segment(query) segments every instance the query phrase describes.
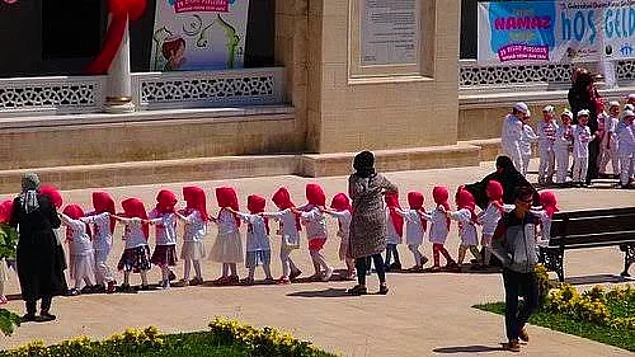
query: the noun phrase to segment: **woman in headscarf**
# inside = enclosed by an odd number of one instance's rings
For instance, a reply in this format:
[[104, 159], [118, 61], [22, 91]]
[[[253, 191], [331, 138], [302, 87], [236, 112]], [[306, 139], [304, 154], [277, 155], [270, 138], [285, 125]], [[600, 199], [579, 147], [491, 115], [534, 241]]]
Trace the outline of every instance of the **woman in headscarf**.
[[[53, 230], [59, 227], [61, 223], [55, 208], [49, 198], [39, 193], [40, 180], [35, 173], [24, 174], [21, 182], [22, 190], [21, 194], [15, 198], [10, 222], [11, 226], [19, 229], [19, 238], [17, 250], [17, 267], [22, 296], [25, 301], [27, 311], [22, 321], [50, 321], [56, 318], [50, 311], [53, 296], [64, 294], [64, 282], [59, 278], [64, 275], [56, 261], [56, 253], [57, 241]], [[41, 307], [40, 316], [36, 317], [36, 301], [41, 299]]]
[[383, 194], [390, 192], [398, 193], [398, 188], [381, 174], [376, 173], [374, 166], [374, 155], [368, 151], [363, 151], [354, 158], [353, 167], [356, 171], [349, 179], [349, 195], [352, 200], [353, 210], [349, 240], [349, 256], [356, 260], [358, 285], [348, 291], [354, 295], [362, 295], [367, 294], [366, 281], [366, 273], [369, 268], [370, 257], [373, 261], [380, 283], [379, 294], [388, 294], [388, 289], [385, 278], [384, 263], [381, 253], [386, 249], [386, 213], [383, 201]]
[[534, 204], [538, 206], [540, 201], [538, 192], [535, 189], [515, 167], [511, 159], [506, 156], [499, 156], [496, 161], [496, 171], [488, 175], [482, 180], [476, 183], [464, 185], [463, 187], [473, 195], [478, 206], [483, 210], [487, 208], [489, 201], [486, 191], [487, 185], [489, 181], [494, 180], [500, 182], [503, 187], [503, 202], [506, 204], [514, 204], [514, 193], [517, 188], [522, 187], [526, 187], [534, 192]]

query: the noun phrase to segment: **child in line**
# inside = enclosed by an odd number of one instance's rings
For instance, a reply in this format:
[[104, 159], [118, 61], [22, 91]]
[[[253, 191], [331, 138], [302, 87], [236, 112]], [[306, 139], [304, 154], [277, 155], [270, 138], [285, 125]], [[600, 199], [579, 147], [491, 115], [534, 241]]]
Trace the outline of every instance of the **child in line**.
[[237, 264], [243, 261], [242, 244], [239, 231], [240, 223], [239, 217], [233, 213], [239, 211], [239, 206], [236, 192], [233, 188], [227, 187], [216, 188], [216, 197], [220, 210], [217, 217], [214, 221], [218, 227], [218, 234], [210, 253], [210, 259], [215, 262], [222, 263], [222, 275], [214, 283], [219, 285], [239, 283], [240, 279], [237, 270]]
[[620, 183], [622, 188], [630, 188], [630, 181], [634, 173], [635, 159], [635, 135], [633, 122], [635, 118], [635, 112], [628, 110], [624, 112], [622, 121], [619, 124], [617, 129], [618, 141], [618, 151], [621, 169], [620, 172]]
[[[80, 219], [86, 215], [81, 207], [74, 204], [66, 206], [62, 213], [58, 213], [62, 222], [66, 227], [66, 240], [69, 245], [69, 255], [70, 275], [74, 282], [74, 288], [70, 290], [69, 295], [76, 296], [82, 292], [89, 293], [94, 290], [95, 280], [95, 274], [94, 269], [95, 265], [94, 258], [94, 250], [87, 224]], [[83, 284], [85, 284], [85, 288], [81, 289]]]
[[[181, 258], [184, 262], [184, 276], [180, 283], [184, 286], [195, 286], [203, 283], [202, 271], [200, 262], [206, 255], [206, 251], [203, 239], [207, 233], [207, 224], [209, 217], [207, 212], [205, 191], [202, 188], [189, 186], [183, 188], [183, 195], [186, 202], [186, 208], [183, 210], [174, 214], [184, 223], [183, 243], [181, 253]], [[193, 264], [196, 276], [190, 281], [191, 268]]]
[[[401, 208], [399, 201], [398, 193], [389, 192], [384, 197], [387, 208], [386, 209], [387, 218], [386, 231], [387, 247], [386, 248], [385, 271], [397, 271], [402, 269], [401, 263], [397, 246], [402, 243], [404, 219], [398, 212]], [[394, 257], [394, 263], [390, 263]]]
[[483, 266], [487, 267], [490, 265], [491, 255], [491, 241], [497, 226], [504, 210], [502, 200], [504, 192], [503, 187], [499, 181], [492, 180], [487, 183], [486, 189], [486, 193], [489, 200], [489, 203], [486, 209], [478, 214], [478, 221], [482, 226], [482, 232], [481, 245], [483, 248]]
[[538, 183], [542, 185], [553, 183], [553, 179], [555, 164], [555, 158], [554, 145], [558, 126], [555, 121], [555, 108], [550, 105], [543, 108], [543, 120], [538, 123], [537, 130], [539, 145], [540, 164], [539, 169]]
[[543, 209], [537, 210], [532, 210], [531, 213], [538, 217], [541, 223], [540, 225], [541, 229], [540, 236], [541, 237], [538, 242], [539, 245], [547, 245], [550, 239], [551, 224], [554, 214], [559, 211], [557, 198], [554, 192], [550, 191], [541, 191], [540, 194], [540, 202]]
[[604, 115], [598, 116], [598, 128], [603, 132], [602, 136], [600, 146], [599, 174], [606, 177], [606, 169], [610, 160], [611, 162], [614, 176], [619, 175], [620, 169], [619, 162], [619, 158], [617, 150], [617, 141], [616, 130], [619, 123], [620, 105], [616, 100], [609, 103], [609, 111], [608, 115]]
[[554, 148], [557, 167], [556, 178], [556, 183], [563, 186], [566, 182], [567, 172], [569, 165], [570, 151], [573, 141], [573, 128], [571, 124], [573, 119], [573, 113], [566, 108], [561, 114], [561, 125], [556, 129]]
[[[16, 247], [7, 246], [15, 241], [17, 243], [17, 231], [9, 225], [13, 209], [13, 200], [9, 199], [0, 203], [0, 248], [5, 248], [12, 249]], [[5, 295], [5, 283], [8, 279], [6, 268], [5, 256], [0, 256], [0, 305], [4, 305], [8, 303], [8, 300]]]
[[532, 157], [532, 143], [538, 139], [538, 138], [530, 124], [530, 120], [531, 118], [529, 110], [526, 116], [522, 120], [522, 133], [521, 137], [520, 144], [522, 159], [522, 165], [520, 169], [521, 174], [526, 177], [528, 170], [528, 166], [530, 161]]
[[423, 244], [423, 239], [427, 226], [427, 221], [422, 217], [421, 212], [423, 208], [424, 198], [423, 194], [419, 192], [408, 192], [408, 200], [410, 209], [406, 210], [400, 209], [396, 210], [399, 215], [403, 217], [406, 222], [406, 240], [409, 250], [413, 253], [415, 265], [408, 270], [413, 271], [422, 271], [424, 265], [428, 262], [428, 258], [423, 255], [419, 250], [420, 245]]
[[585, 109], [578, 112], [578, 125], [574, 126], [572, 134], [573, 138], [573, 154], [574, 160], [573, 175], [572, 179], [574, 184], [579, 187], [584, 187], [585, 185], [588, 167], [589, 155], [589, 143], [594, 140], [595, 136], [591, 132], [589, 127], [587, 126], [589, 119], [590, 112]]
[[175, 206], [178, 200], [176, 196], [172, 191], [166, 190], [161, 190], [157, 196], [157, 203], [155, 207], [149, 214], [149, 223], [155, 226], [155, 234], [156, 244], [154, 252], [151, 258], [151, 263], [160, 267], [162, 274], [162, 279], [160, 285], [163, 289], [170, 289], [170, 281], [176, 278], [175, 274], [169, 268], [176, 266], [177, 259], [176, 250], [177, 238], [176, 227], [177, 225], [175, 211]]
[[147, 273], [151, 267], [150, 258], [149, 260], [150, 250], [148, 244], [149, 233], [148, 216], [143, 202], [137, 198], [129, 198], [121, 202], [125, 217], [113, 215], [112, 217], [124, 224], [125, 228], [124, 233], [122, 238], [125, 243], [125, 248], [117, 266], [118, 270], [124, 272], [124, 281], [120, 288], [124, 292], [132, 292], [136, 291], [130, 285], [130, 272], [139, 273], [142, 281], [141, 290], [149, 290], [147, 278]]
[[337, 234], [340, 238], [340, 244], [338, 254], [340, 261], [344, 261], [346, 263], [347, 269], [344, 279], [347, 280], [352, 280], [355, 276], [355, 261], [348, 256], [349, 246], [349, 231], [352, 218], [352, 207], [349, 199], [347, 195], [343, 193], [338, 193], [332, 198], [331, 209], [326, 209], [325, 212], [337, 219], [339, 229]]
[[449, 192], [447, 188], [442, 186], [437, 186], [433, 188], [432, 196], [436, 206], [432, 212], [420, 212], [423, 218], [431, 222], [431, 226], [429, 234], [429, 240], [433, 245], [433, 256], [434, 264], [431, 271], [438, 271], [441, 269], [440, 264], [440, 255], [443, 255], [446, 260], [446, 268], [455, 268], [456, 264], [449, 253], [444, 246], [450, 229], [450, 220], [446, 215], [450, 210], [450, 206], [448, 202], [449, 196]]
[[456, 202], [458, 211], [452, 212], [447, 212], [448, 217], [458, 222], [459, 230], [461, 241], [458, 254], [458, 269], [461, 269], [468, 248], [480, 266], [482, 265], [480, 253], [477, 247], [478, 243], [478, 239], [476, 227], [477, 221], [477, 217], [475, 213], [475, 200], [471, 193], [460, 187], [456, 197]]
[[280, 257], [283, 273], [277, 282], [280, 284], [288, 284], [293, 281], [302, 274], [293, 261], [291, 257], [291, 253], [300, 248], [300, 236], [301, 226], [299, 216], [293, 212], [295, 205], [291, 200], [289, 192], [285, 187], [281, 187], [273, 195], [272, 200], [279, 210], [278, 212], [268, 213], [262, 213], [263, 217], [267, 217], [277, 220], [279, 223], [278, 233], [281, 237]]
[[321, 186], [314, 184], [307, 184], [306, 191], [307, 204], [299, 208], [297, 213], [305, 225], [307, 230], [307, 237], [309, 244], [309, 250], [315, 271], [315, 273], [310, 279], [327, 281], [331, 278], [334, 270], [326, 261], [322, 251], [327, 240], [328, 235], [325, 217], [322, 211], [326, 204], [326, 196]]
[[85, 217], [81, 218], [82, 221], [92, 226], [93, 238], [93, 244], [95, 259], [95, 274], [97, 287], [100, 292], [105, 291], [109, 293], [115, 292], [116, 288], [116, 280], [107, 262], [112, 247], [114, 230], [116, 221], [110, 215], [115, 213], [115, 201], [109, 193], [100, 191], [92, 193], [92, 199], [94, 211]]
[[[269, 238], [270, 231], [267, 218], [261, 215], [264, 211], [266, 205], [266, 201], [263, 197], [256, 195], [249, 195], [247, 204], [250, 214], [238, 212], [233, 212], [243, 221], [248, 224], [246, 243], [246, 255], [245, 264], [248, 269], [248, 277], [241, 282], [246, 285], [252, 285], [254, 282], [255, 268], [262, 265], [265, 276], [265, 283], [274, 283], [270, 268], [271, 258], [271, 248]], [[233, 209], [227, 208], [231, 211]]]

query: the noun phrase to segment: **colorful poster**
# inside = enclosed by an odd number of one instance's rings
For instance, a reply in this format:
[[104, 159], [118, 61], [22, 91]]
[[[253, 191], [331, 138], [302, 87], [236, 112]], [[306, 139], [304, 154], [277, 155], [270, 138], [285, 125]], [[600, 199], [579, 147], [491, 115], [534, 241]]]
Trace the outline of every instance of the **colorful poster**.
[[243, 68], [245, 42], [248, 17], [249, 0], [157, 0], [156, 8], [151, 65], [152, 70], [156, 71], [201, 70], [219, 70], [239, 68]]
[[635, 58], [635, 0], [553, 0], [549, 1], [519, 1], [479, 3], [478, 22], [479, 26], [478, 49], [478, 61], [482, 63], [496, 64], [515, 63], [563, 63], [597, 61], [602, 57], [612, 60]]

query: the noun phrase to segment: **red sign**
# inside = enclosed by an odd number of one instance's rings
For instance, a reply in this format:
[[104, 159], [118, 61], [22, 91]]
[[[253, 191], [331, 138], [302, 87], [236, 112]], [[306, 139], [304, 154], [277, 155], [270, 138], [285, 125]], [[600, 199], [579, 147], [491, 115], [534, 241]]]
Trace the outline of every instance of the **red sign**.
[[[228, 0], [176, 0], [175, 5], [175, 13], [192, 12], [229, 12], [229, 4]], [[11, 1], [18, 1], [16, 0], [8, 0]]]

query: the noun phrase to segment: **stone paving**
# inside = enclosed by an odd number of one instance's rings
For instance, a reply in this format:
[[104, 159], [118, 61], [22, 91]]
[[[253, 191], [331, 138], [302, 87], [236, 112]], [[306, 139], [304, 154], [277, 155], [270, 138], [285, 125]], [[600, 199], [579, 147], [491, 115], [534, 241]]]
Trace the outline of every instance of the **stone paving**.
[[[259, 326], [270, 325], [284, 328], [325, 348], [349, 356], [417, 356], [508, 355], [498, 347], [504, 339], [503, 317], [471, 308], [473, 304], [501, 300], [503, 293], [499, 274], [438, 274], [389, 274], [388, 281], [391, 291], [388, 296], [349, 297], [344, 292], [354, 282], [302, 283], [285, 286], [223, 287], [201, 286], [131, 294], [93, 295], [55, 299], [53, 310], [59, 320], [46, 324], [24, 324], [13, 337], [0, 337], [0, 349], [12, 347], [36, 338], [52, 343], [72, 336], [85, 335], [101, 338], [131, 326], [156, 325], [166, 332], [204, 330], [208, 321], [218, 315], [233, 317]], [[616, 247], [567, 252], [565, 260], [568, 281], [581, 286], [618, 283], [616, 275], [622, 270], [623, 256]], [[523, 348], [523, 354], [539, 356], [626, 356], [632, 353], [588, 340], [537, 327], [530, 326], [531, 343]], [[270, 196], [279, 185], [287, 185], [297, 204], [303, 203], [304, 183], [320, 182], [329, 195], [346, 190], [346, 180], [343, 176], [316, 180], [290, 176], [279, 177], [202, 182], [196, 183], [209, 190], [221, 185], [232, 185], [237, 188], [244, 206], [247, 194], [256, 193]], [[426, 196], [426, 206], [430, 206], [432, 186], [442, 183], [454, 190], [457, 185], [476, 181], [492, 170], [494, 163], [485, 163], [477, 167], [392, 173], [387, 175], [404, 193], [410, 190], [422, 190]], [[635, 203], [635, 192], [610, 189], [558, 189], [561, 209], [567, 210], [630, 206]], [[136, 196], [143, 198], [149, 208], [159, 187], [150, 185], [107, 189], [119, 200], [125, 197]], [[89, 205], [91, 189], [64, 192], [65, 200]], [[327, 243], [326, 252], [330, 262], [340, 268], [344, 263], [336, 261], [338, 242], [333, 238]], [[203, 267], [206, 280], [212, 280], [220, 274], [220, 265], [205, 260]], [[308, 251], [304, 249], [294, 254], [303, 271], [312, 274]], [[120, 226], [115, 234], [116, 242], [110, 261], [114, 267], [121, 251]], [[449, 240], [450, 251], [455, 256], [458, 239], [454, 225]], [[413, 264], [411, 255], [403, 245], [399, 250], [405, 266]], [[13, 274], [8, 284], [8, 294], [18, 294], [17, 277]], [[7, 306], [22, 314], [23, 302], [15, 299]], [[273, 259], [272, 266], [274, 275], [279, 276], [281, 271], [279, 260]], [[151, 282], [159, 280], [159, 271], [155, 267], [150, 275]], [[207, 200], [213, 214], [217, 211], [210, 194]], [[183, 184], [162, 185], [178, 192]], [[377, 280], [373, 277], [369, 279], [370, 290], [376, 289]], [[333, 237], [337, 224], [330, 220], [329, 227]], [[208, 249], [216, 232], [212, 228], [208, 238]], [[425, 254], [431, 256], [431, 245], [424, 245]], [[273, 250], [278, 251], [278, 241], [273, 239]], [[182, 265], [175, 270], [181, 275]], [[536, 169], [536, 161], [530, 168]], [[139, 277], [133, 276], [133, 284]]]

